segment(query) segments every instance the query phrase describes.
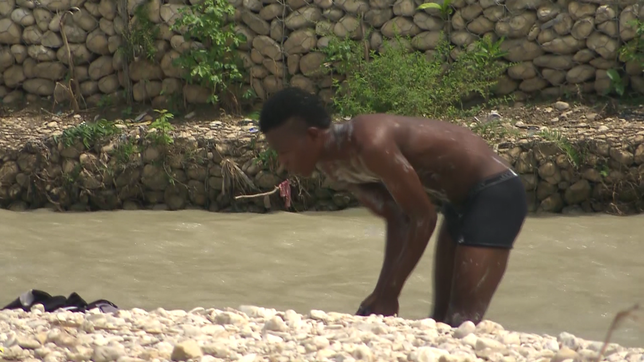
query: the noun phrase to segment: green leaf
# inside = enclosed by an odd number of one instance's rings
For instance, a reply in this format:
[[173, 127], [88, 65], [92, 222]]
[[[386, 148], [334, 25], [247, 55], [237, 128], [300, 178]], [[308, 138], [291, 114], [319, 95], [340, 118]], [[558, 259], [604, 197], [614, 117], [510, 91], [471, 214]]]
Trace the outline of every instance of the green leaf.
[[418, 10], [430, 9], [434, 9], [441, 10], [442, 7], [438, 4], [434, 3], [425, 3], [418, 6]]
[[621, 84], [617, 85], [615, 89], [619, 96], [623, 96], [625, 91], [625, 87], [624, 85], [620, 83]]
[[607, 72], [607, 75], [610, 80], [614, 82], [617, 82], [621, 80], [621, 78], [617, 70], [613, 69], [609, 69]]

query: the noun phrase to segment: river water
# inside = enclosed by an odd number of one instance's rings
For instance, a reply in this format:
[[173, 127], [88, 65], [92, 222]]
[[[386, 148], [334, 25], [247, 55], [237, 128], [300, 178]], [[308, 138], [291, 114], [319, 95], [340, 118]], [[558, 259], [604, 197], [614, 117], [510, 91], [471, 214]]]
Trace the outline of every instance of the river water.
[[[81, 213], [56, 213], [44, 210], [22, 213], [0, 210], [0, 282], [0, 305], [5, 305], [26, 290], [33, 288], [64, 296], [75, 291], [88, 301], [108, 299], [122, 308], [165, 309], [190, 309], [197, 306], [222, 308], [248, 304], [307, 312], [311, 309], [352, 313], [373, 288], [381, 265], [384, 247], [384, 223], [362, 209], [328, 213], [226, 214], [192, 210], [170, 212], [156, 211], [128, 211]], [[644, 216], [618, 217], [603, 215], [529, 217], [513, 252], [508, 270], [486, 317], [502, 324], [507, 329], [556, 335], [563, 330], [587, 339], [602, 340], [615, 313], [644, 300]], [[433, 241], [403, 290], [400, 315], [407, 318], [425, 318], [431, 310]], [[642, 314], [640, 323], [627, 323], [615, 333], [613, 340], [626, 346], [644, 346], [644, 318]]]

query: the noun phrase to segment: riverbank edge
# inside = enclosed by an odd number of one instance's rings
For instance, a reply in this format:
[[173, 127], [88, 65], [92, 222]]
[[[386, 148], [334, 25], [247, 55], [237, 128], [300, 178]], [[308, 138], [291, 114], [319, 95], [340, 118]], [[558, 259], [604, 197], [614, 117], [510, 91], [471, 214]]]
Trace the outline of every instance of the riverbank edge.
[[[230, 126], [216, 121], [207, 126], [175, 129], [166, 133], [142, 124], [117, 124], [118, 131], [108, 136], [95, 137], [77, 126], [27, 142], [19, 147], [0, 149], [0, 206], [5, 209], [19, 211], [46, 207], [61, 211], [81, 211], [134, 209], [176, 210], [192, 208], [221, 212], [245, 212], [264, 213], [272, 210], [303, 211], [333, 211], [358, 206], [356, 199], [342, 186], [317, 173], [306, 179], [290, 176], [279, 168], [274, 152], [267, 150], [265, 142], [251, 122], [244, 126]], [[494, 150], [512, 165], [524, 184], [531, 212], [563, 213], [567, 214], [601, 212], [621, 215], [641, 213], [644, 190], [644, 136], [640, 132], [626, 138], [584, 137], [578, 141], [541, 135], [523, 136], [494, 144]], [[286, 179], [290, 182], [291, 204], [275, 187]], [[261, 194], [262, 196], [238, 198], [238, 196]]]
[[529, 333], [505, 330], [500, 324], [486, 319], [479, 323], [465, 322], [456, 328], [429, 318], [412, 320], [396, 317], [369, 316], [363, 317], [341, 313], [312, 310], [304, 315], [291, 310], [284, 311], [247, 305], [221, 309], [197, 307], [189, 311], [157, 309], [149, 312], [138, 308], [107, 313], [92, 309], [84, 313], [65, 311], [46, 312], [40, 303], [29, 310], [0, 310], [0, 357], [4, 360], [50, 360], [57, 357], [69, 360], [118, 361], [168, 360], [177, 361], [306, 361], [310, 360], [371, 361], [438, 361], [442, 362], [489, 361], [517, 361], [618, 360], [639, 361], [644, 355], [644, 348], [628, 348], [616, 344], [585, 340], [563, 331], [556, 337], [545, 334]]

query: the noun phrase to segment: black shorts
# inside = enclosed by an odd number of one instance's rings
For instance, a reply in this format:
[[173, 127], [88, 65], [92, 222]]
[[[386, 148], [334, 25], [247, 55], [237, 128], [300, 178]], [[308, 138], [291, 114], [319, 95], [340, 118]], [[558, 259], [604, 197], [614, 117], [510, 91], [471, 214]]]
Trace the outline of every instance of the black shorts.
[[521, 229], [528, 212], [527, 198], [523, 183], [515, 172], [509, 170], [483, 180], [472, 187], [461, 208], [449, 203], [443, 204], [442, 209], [445, 224], [450, 235], [456, 243], [460, 245], [504, 248], [509, 249], [513, 248], [514, 241]]

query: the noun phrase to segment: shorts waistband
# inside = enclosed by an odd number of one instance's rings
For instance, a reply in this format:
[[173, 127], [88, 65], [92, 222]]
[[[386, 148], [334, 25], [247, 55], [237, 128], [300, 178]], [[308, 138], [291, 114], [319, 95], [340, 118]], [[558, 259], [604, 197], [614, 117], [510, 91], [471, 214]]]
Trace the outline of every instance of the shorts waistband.
[[468, 193], [468, 197], [472, 197], [481, 191], [487, 188], [515, 177], [518, 177], [518, 174], [511, 169], [507, 169], [507, 170], [495, 175], [489, 177], [479, 182], [472, 187]]

